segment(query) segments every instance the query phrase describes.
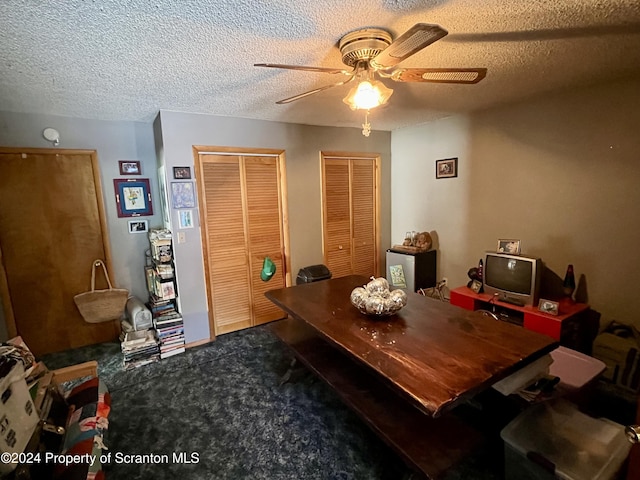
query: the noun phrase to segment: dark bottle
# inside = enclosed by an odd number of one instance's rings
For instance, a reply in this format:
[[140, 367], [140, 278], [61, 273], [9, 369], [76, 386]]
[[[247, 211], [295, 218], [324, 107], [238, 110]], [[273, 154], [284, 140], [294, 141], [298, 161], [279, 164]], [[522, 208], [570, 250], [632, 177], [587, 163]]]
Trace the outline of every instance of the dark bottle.
[[569, 263], [567, 269], [563, 283], [563, 289], [564, 293], [567, 297], [571, 297], [576, 287], [575, 280], [573, 265]]
[[483, 261], [481, 258], [479, 261], [477, 273], [478, 274], [478, 278], [482, 283], [483, 281]]

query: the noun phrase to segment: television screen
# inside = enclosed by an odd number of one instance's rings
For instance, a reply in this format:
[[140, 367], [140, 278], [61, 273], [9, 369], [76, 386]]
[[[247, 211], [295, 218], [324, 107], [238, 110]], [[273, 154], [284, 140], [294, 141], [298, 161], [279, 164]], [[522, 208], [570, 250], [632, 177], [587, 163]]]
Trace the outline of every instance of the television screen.
[[534, 264], [529, 261], [506, 257], [487, 255], [484, 270], [484, 280], [487, 285], [510, 292], [522, 294], [531, 294], [532, 271]]

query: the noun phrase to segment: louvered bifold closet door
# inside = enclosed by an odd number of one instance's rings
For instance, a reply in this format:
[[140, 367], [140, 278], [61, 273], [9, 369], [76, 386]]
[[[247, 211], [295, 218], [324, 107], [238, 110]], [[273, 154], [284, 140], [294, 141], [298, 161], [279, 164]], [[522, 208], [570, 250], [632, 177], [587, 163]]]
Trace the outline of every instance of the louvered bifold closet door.
[[251, 326], [251, 294], [249, 272], [247, 257], [247, 244], [244, 215], [241, 160], [239, 156], [217, 155], [201, 155], [202, 182], [204, 186], [206, 215], [205, 222], [206, 226], [208, 278], [216, 335], [222, 334]]
[[325, 261], [334, 278], [346, 276], [352, 274], [351, 243], [351, 226], [350, 186], [349, 163], [342, 160], [324, 159], [323, 185], [324, 241]]
[[376, 207], [375, 188], [376, 184], [374, 164], [370, 159], [364, 160], [354, 159], [350, 161], [351, 167], [351, 193], [353, 244], [352, 265], [354, 274], [360, 274], [368, 277], [376, 274], [376, 231], [375, 227]]
[[[253, 319], [253, 325], [258, 325], [285, 317], [284, 313], [265, 297], [265, 291], [285, 287], [285, 270], [283, 254], [284, 248], [283, 241], [279, 183], [280, 174], [277, 159], [273, 157], [244, 157], [244, 166], [245, 172], [248, 245], [248, 253], [250, 261], [250, 272], [252, 295]], [[260, 276], [264, 261], [267, 256], [276, 264], [276, 273], [266, 282], [261, 280]]]

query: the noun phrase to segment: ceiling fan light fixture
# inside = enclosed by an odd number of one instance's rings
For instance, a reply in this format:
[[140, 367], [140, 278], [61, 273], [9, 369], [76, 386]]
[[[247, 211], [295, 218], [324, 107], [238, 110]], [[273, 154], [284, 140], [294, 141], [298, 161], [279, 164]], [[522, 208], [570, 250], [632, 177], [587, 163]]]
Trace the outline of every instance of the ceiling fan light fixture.
[[356, 86], [351, 89], [348, 94], [343, 100], [352, 110], [369, 110], [377, 107], [381, 105], [386, 104], [393, 92], [393, 90], [385, 86], [382, 82], [374, 80], [363, 80]]

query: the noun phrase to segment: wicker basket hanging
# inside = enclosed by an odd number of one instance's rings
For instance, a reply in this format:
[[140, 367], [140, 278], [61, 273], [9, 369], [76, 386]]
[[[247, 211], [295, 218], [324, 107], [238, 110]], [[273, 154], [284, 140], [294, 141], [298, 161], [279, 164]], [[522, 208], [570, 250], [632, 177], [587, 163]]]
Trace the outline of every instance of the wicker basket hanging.
[[[91, 323], [99, 323], [121, 319], [129, 294], [128, 290], [113, 288], [103, 261], [98, 259], [93, 262], [91, 277], [91, 291], [82, 293], [74, 296], [74, 301], [80, 313], [86, 322]], [[96, 268], [100, 266], [102, 267], [109, 289], [95, 290], [95, 282]]]

